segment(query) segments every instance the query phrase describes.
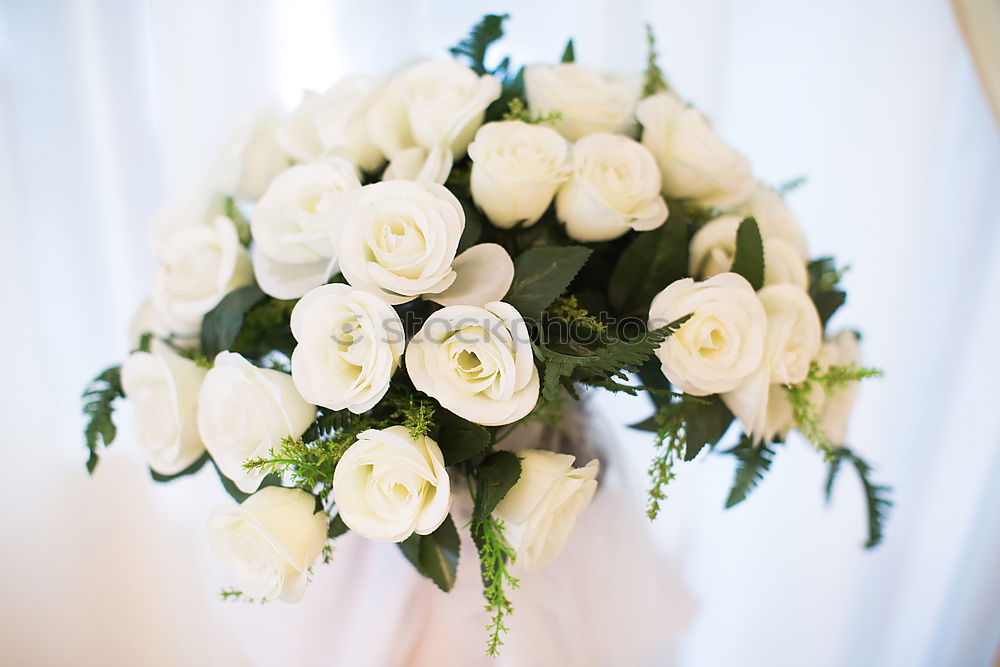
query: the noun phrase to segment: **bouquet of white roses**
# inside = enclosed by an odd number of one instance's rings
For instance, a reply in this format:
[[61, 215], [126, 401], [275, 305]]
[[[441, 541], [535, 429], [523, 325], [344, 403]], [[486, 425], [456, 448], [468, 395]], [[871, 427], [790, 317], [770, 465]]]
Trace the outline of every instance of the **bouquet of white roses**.
[[[204, 189], [156, 217], [153, 232], [158, 265], [151, 296], [134, 322], [135, 350], [121, 366], [105, 370], [84, 393], [90, 471], [114, 436], [113, 403], [123, 397], [134, 407], [139, 445], [157, 482], [193, 474], [209, 463], [239, 505], [220, 509], [209, 520], [213, 551], [232, 568], [241, 587], [225, 595], [294, 602], [302, 596], [312, 565], [349, 529], [369, 539], [396, 542], [417, 570], [447, 592], [454, 583], [462, 527], [467, 527], [479, 554], [487, 608], [494, 613], [488, 648], [494, 654], [501, 642], [510, 586], [557, 555], [598, 487], [598, 464], [547, 450], [504, 450], [502, 439], [529, 419], [559, 420], [563, 403], [590, 387], [651, 398], [655, 413], [634, 427], [655, 433], [657, 452], [650, 468], [649, 517], [655, 518], [677, 465], [711, 449], [738, 459], [736, 479], [725, 506], [740, 503], [760, 480], [789, 431], [798, 429], [829, 462], [830, 484], [845, 460], [857, 469], [868, 498], [870, 547], [880, 541], [887, 489], [870, 482], [868, 465], [845, 446], [845, 426], [859, 380], [878, 373], [861, 367], [856, 332], [826, 333], [826, 322], [846, 298], [831, 258], [809, 260], [802, 232], [777, 191], [756, 181], [746, 158], [720, 140], [704, 117], [669, 88], [656, 62], [652, 36], [646, 74], [630, 82], [575, 65], [572, 40], [559, 63], [514, 68], [509, 58], [487, 68], [487, 49], [502, 36], [503, 16], [489, 15], [451, 52], [455, 60], [417, 63], [378, 85], [361, 76], [344, 79], [322, 94], [308, 93], [291, 113], [265, 106], [238, 121]], [[471, 516], [451, 518], [454, 495], [471, 494]], [[726, 448], [719, 444], [735, 423], [742, 433]]]

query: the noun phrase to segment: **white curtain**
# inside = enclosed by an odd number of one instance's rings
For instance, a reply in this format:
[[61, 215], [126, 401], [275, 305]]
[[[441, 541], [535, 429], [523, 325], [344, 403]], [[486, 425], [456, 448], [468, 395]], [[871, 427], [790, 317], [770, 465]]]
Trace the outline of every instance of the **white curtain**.
[[[809, 183], [789, 196], [816, 255], [833, 254], [849, 264], [850, 300], [835, 323], [864, 330], [865, 360], [886, 370], [886, 378], [866, 385], [851, 429], [851, 442], [897, 490], [885, 545], [873, 552], [862, 552], [864, 518], [860, 490], [847, 474], [837, 485], [831, 509], [822, 504], [823, 462], [802, 442], [792, 441], [748, 502], [726, 513], [722, 508], [734, 462], [714, 454], [683, 468], [662, 517], [650, 529], [679, 561], [699, 609], [678, 657], [684, 665], [987, 665], [1000, 645], [1000, 485], [1000, 428], [995, 387], [1000, 359], [1000, 139], [947, 2], [919, 0], [653, 2], [638, 0], [491, 3], [147, 0], [38, 2], [0, 1], [0, 268], [5, 359], [2, 475], [4, 601], [0, 605], [0, 659], [16, 664], [235, 664], [266, 662], [232, 631], [241, 613], [213, 599], [225, 575], [211, 564], [204, 542], [203, 517], [223, 497], [207, 474], [163, 487], [149, 483], [128, 438], [128, 423], [93, 480], [84, 478], [78, 395], [84, 381], [123, 355], [127, 319], [148, 288], [151, 268], [144, 230], [152, 213], [198, 181], [229, 122], [266, 95], [294, 105], [302, 88], [322, 89], [352, 69], [384, 74], [404, 60], [441, 55], [486, 11], [509, 11], [508, 36], [499, 48], [522, 62], [556, 58], [571, 35], [580, 61], [616, 71], [639, 70], [646, 57], [642, 23], [652, 22], [671, 83], [710, 115], [722, 135], [749, 155], [761, 180], [777, 184], [805, 174]], [[599, 405], [615, 425], [647, 416], [642, 402], [602, 397]], [[648, 439], [623, 427], [614, 429], [638, 476], [650, 453]]]

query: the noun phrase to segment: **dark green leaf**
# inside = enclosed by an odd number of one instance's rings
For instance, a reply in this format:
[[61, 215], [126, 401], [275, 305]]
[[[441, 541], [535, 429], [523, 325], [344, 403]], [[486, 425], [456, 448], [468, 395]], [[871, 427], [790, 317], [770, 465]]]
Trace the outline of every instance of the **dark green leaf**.
[[450, 591], [454, 585], [460, 550], [460, 539], [450, 514], [441, 525], [432, 533], [428, 535], [414, 534], [399, 544], [400, 550], [421, 574], [429, 578], [443, 591]]
[[850, 458], [861, 481], [865, 496], [868, 519], [868, 539], [864, 545], [866, 549], [871, 549], [880, 544], [884, 536], [884, 525], [887, 520], [889, 511], [893, 503], [888, 497], [892, 487], [876, 484], [870, 480], [872, 469], [865, 461], [853, 453], [845, 449], [844, 455]]
[[489, 446], [491, 442], [490, 432], [482, 426], [466, 420], [443, 408], [438, 408], [435, 412], [435, 420], [439, 426], [437, 441], [442, 451], [445, 464], [449, 466], [469, 459], [484, 452]]
[[124, 398], [120, 376], [121, 366], [115, 366], [104, 370], [88, 385], [82, 395], [84, 402], [82, 412], [88, 420], [84, 430], [85, 440], [89, 453], [86, 465], [88, 473], [92, 474], [99, 460], [98, 448], [102, 443], [105, 448], [115, 440], [117, 429], [113, 421], [114, 401], [119, 398]]
[[542, 247], [532, 248], [520, 254], [515, 261], [515, 273], [512, 285], [504, 300], [516, 308], [525, 319], [538, 319], [541, 314], [567, 287], [586, 262], [591, 253], [590, 249], [578, 246], [566, 247]]
[[717, 394], [707, 397], [693, 399], [685, 395], [683, 403], [683, 413], [685, 425], [686, 443], [684, 459], [688, 461], [693, 460], [705, 445], [714, 446], [724, 435], [733, 421], [733, 415]]
[[474, 523], [480, 522], [491, 513], [519, 478], [521, 473], [520, 459], [513, 453], [508, 451], [497, 451], [487, 457], [479, 467], [476, 476], [476, 484], [475, 505], [472, 518]]
[[731, 270], [747, 279], [755, 290], [761, 289], [764, 282], [764, 256], [762, 239], [756, 220], [751, 216], [742, 221], [737, 231], [736, 242], [736, 250]]
[[465, 59], [468, 66], [481, 75], [488, 72], [484, 62], [487, 51], [492, 44], [503, 36], [503, 22], [508, 18], [508, 14], [500, 15], [489, 14], [483, 17], [483, 19], [472, 28], [469, 35], [455, 46], [448, 49], [453, 58], [460, 60]]
[[834, 484], [839, 472], [843, 458], [840, 454], [843, 450], [837, 449], [834, 456], [828, 459], [828, 472], [824, 488], [824, 496], [826, 503], [830, 503], [832, 499], [832, 492]]
[[838, 270], [832, 257], [824, 257], [811, 261], [808, 266], [809, 282], [809, 293], [816, 307], [822, 324], [824, 328], [831, 317], [846, 301], [846, 294], [839, 285], [843, 270]]
[[183, 470], [177, 473], [169, 475], [164, 475], [150, 469], [150, 474], [154, 481], [163, 483], [172, 481], [180, 477], [191, 475], [199, 471], [210, 459], [208, 452], [206, 451], [197, 459], [191, 464]]
[[255, 305], [264, 299], [265, 295], [255, 283], [236, 289], [228, 294], [204, 317], [201, 333], [201, 346], [203, 354], [211, 361], [220, 352], [231, 348], [243, 324], [246, 313]]
[[638, 430], [657, 433], [660, 430], [659, 423], [655, 414], [639, 422], [629, 425], [629, 427]]
[[573, 63], [575, 60], [574, 42], [572, 38], [568, 40], [561, 58], [561, 63]]
[[[241, 491], [234, 481], [225, 476], [219, 468], [217, 463], [213, 459], [209, 459], [212, 463], [221, 482], [226, 492], [238, 503], [242, 504], [252, 494]], [[269, 486], [277, 486], [281, 485], [281, 479], [279, 475], [273, 474], [267, 474], [262, 481], [259, 488], [263, 488]]]
[[332, 517], [329, 522], [327, 535], [328, 539], [334, 539], [348, 532], [349, 528], [343, 520], [339, 513]]
[[768, 443], [762, 443], [757, 446], [753, 445], [748, 437], [744, 436], [740, 444], [730, 451], [738, 460], [735, 478], [733, 486], [726, 501], [725, 508], [730, 508], [742, 502], [763, 478], [764, 474], [770, 469], [775, 452], [772, 445]]
[[671, 204], [670, 216], [662, 226], [654, 230], [636, 233], [630, 244], [622, 253], [611, 275], [608, 290], [610, 304], [620, 315], [646, 315], [653, 297], [673, 282], [686, 276], [688, 272], [689, 219], [681, 204]]
[[462, 199], [460, 201], [465, 214], [465, 226], [459, 242], [457, 252], [461, 253], [477, 243], [482, 235], [483, 226], [482, 215], [476, 207], [469, 201]]

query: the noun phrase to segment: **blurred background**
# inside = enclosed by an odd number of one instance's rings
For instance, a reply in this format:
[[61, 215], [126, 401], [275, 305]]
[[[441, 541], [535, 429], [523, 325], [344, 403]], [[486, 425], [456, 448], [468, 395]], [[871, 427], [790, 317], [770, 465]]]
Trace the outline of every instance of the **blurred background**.
[[[862, 490], [850, 474], [838, 481], [830, 507], [823, 502], [824, 462], [807, 444], [793, 438], [749, 501], [728, 512], [721, 509], [733, 475], [733, 458], [710, 455], [683, 468], [661, 517], [649, 527], [696, 601], [694, 620], [670, 659], [681, 665], [989, 665], [996, 659], [1000, 636], [1000, 333], [1000, 132], [952, 4], [929, 0], [756, 1], [605, 0], [489, 3], [222, 0], [1, 0], [0, 7], [0, 283], [3, 287], [3, 429], [0, 654], [16, 664], [273, 664], [281, 647], [248, 647], [244, 610], [233, 611], [216, 599], [223, 578], [207, 552], [203, 518], [224, 497], [210, 471], [169, 485], [154, 485], [131, 444], [128, 420], [92, 480], [85, 476], [79, 394], [88, 378], [124, 357], [128, 319], [149, 288], [153, 267], [145, 230], [153, 213], [198, 183], [232, 121], [268, 95], [294, 106], [305, 88], [323, 90], [349, 71], [385, 74], [406, 60], [442, 56], [484, 12], [510, 12], [506, 37], [496, 50], [522, 63], [557, 59], [570, 36], [580, 63], [620, 72], [642, 70], [646, 54], [643, 23], [651, 23], [659, 39], [660, 61], [674, 87], [709, 115], [722, 136], [749, 156], [759, 179], [776, 185], [804, 175], [809, 182], [788, 196], [816, 256], [831, 254], [852, 267], [845, 280], [850, 297], [833, 326], [863, 330], [865, 361], [886, 370], [884, 380], [865, 382], [850, 431], [850, 444], [877, 467], [876, 478], [894, 486], [896, 503], [882, 547], [866, 552]], [[643, 498], [651, 438], [621, 426], [648, 416], [642, 399], [595, 398], [625, 453], [637, 503]], [[996, 1], [957, 3], [976, 39], [981, 69], [997, 72], [1000, 8]]]

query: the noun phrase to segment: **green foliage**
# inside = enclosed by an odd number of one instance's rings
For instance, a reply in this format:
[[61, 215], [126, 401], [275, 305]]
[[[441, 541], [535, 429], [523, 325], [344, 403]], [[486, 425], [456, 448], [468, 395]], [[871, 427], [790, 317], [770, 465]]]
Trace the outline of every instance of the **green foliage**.
[[674, 465], [682, 457], [685, 446], [683, 404], [679, 401], [662, 406], [653, 418], [657, 428], [655, 443], [656, 452], [648, 470], [650, 481], [648, 496], [647, 515], [650, 520], [656, 519], [660, 511], [660, 504], [666, 497], [664, 489], [675, 477]]
[[647, 37], [647, 62], [642, 93], [642, 97], [649, 97], [659, 92], [668, 90], [669, 86], [661, 69], [657, 63], [656, 39], [650, 24], [646, 24], [645, 28]]
[[99, 459], [98, 449], [101, 444], [105, 447], [109, 446], [115, 439], [117, 432], [113, 419], [114, 401], [119, 398], [124, 398], [120, 376], [121, 366], [114, 366], [106, 369], [90, 382], [82, 394], [84, 416], [88, 419], [84, 430], [85, 442], [89, 452], [89, 456], [86, 465], [89, 474], [93, 474]]
[[742, 502], [763, 478], [764, 474], [769, 471], [775, 454], [774, 443], [762, 443], [756, 447], [748, 436], [744, 435], [739, 445], [728, 451], [737, 458], [738, 462], [733, 486], [726, 501], [725, 507], [728, 509]]
[[559, 295], [563, 293], [591, 255], [591, 250], [580, 246], [542, 247], [532, 248], [520, 254], [514, 262], [515, 272], [511, 287], [503, 300], [516, 308], [524, 319], [538, 319], [541, 314]]
[[556, 299], [549, 307], [547, 311], [552, 317], [586, 327], [596, 332], [607, 333], [607, 326], [597, 317], [591, 314], [587, 309], [580, 306], [577, 295], [565, 294]]
[[149, 353], [151, 349], [151, 346], [154, 335], [152, 332], [146, 331], [140, 334], [138, 345], [135, 351]]
[[295, 341], [290, 329], [290, 317], [297, 300], [282, 300], [266, 297], [251, 307], [246, 313], [241, 327], [230, 349], [248, 358], [261, 359], [276, 351], [289, 358], [295, 346]]
[[234, 198], [228, 195], [224, 201], [224, 213], [233, 223], [236, 229], [241, 245], [245, 247], [249, 246], [252, 239], [250, 226], [249, 222], [236, 205]]
[[742, 221], [737, 231], [736, 240], [736, 250], [731, 271], [740, 274], [749, 281], [754, 290], [758, 290], [763, 286], [765, 270], [763, 244], [759, 228], [756, 221], [753, 217], [748, 217]]
[[570, 38], [567, 43], [562, 54], [560, 62], [563, 63], [571, 63], [575, 62], [575, 55], [574, 42], [572, 38]]
[[485, 458], [476, 471], [476, 489], [474, 507], [472, 519], [474, 525], [485, 521], [519, 478], [521, 473], [520, 459], [514, 453], [507, 451], [496, 451]]
[[231, 349], [236, 338], [242, 328], [247, 311], [266, 297], [255, 283], [236, 289], [228, 294], [210, 311], [204, 316], [201, 332], [201, 352], [212, 360], [221, 351]]
[[834, 455], [828, 460], [829, 470], [825, 491], [828, 501], [831, 494], [833, 483], [843, 460], [846, 460], [852, 464], [859, 477], [865, 497], [868, 522], [868, 538], [864, 546], [869, 550], [881, 543], [884, 535], [884, 526], [888, 518], [888, 514], [893, 504], [892, 500], [888, 497], [892, 490], [891, 487], [874, 483], [871, 479], [872, 468], [869, 464], [846, 447], [834, 449]]
[[[241, 491], [234, 481], [224, 475], [214, 460], [209, 457], [209, 461], [211, 462], [224, 489], [233, 500], [238, 503], [243, 503], [251, 494]], [[259, 488], [263, 488], [269, 486], [277, 486], [281, 485], [281, 477], [276, 474], [268, 474], [262, 480]]]
[[504, 523], [491, 516], [488, 516], [473, 525], [472, 535], [479, 555], [481, 574], [484, 587], [485, 609], [492, 614], [492, 621], [486, 626], [489, 633], [486, 652], [491, 657], [497, 656], [503, 643], [502, 637], [508, 630], [504, 623], [504, 618], [513, 612], [513, 607], [507, 595], [507, 590], [518, 588], [519, 580], [510, 574], [509, 567], [515, 560], [515, 553], [504, 541]]
[[718, 443], [728, 430], [734, 418], [733, 415], [718, 395], [701, 398], [684, 395], [682, 403], [684, 416], [686, 441], [684, 460], [689, 461], [694, 459], [704, 446], [713, 446]]
[[[459, 253], [463, 252], [477, 243], [482, 235], [484, 226], [483, 221], [483, 216], [470, 200], [463, 197], [459, 197], [465, 216], [465, 226], [459, 241], [457, 252]], [[466, 170], [466, 184], [463, 190], [468, 190], [468, 173]], [[453, 174], [457, 170], [453, 170]]]
[[491, 436], [488, 430], [484, 427], [464, 419], [440, 407], [436, 412], [435, 417], [438, 428], [436, 440], [443, 453], [445, 465], [453, 465], [470, 459], [485, 452], [491, 444]]
[[553, 111], [543, 115], [534, 115], [529, 111], [520, 97], [513, 97], [508, 102], [507, 111], [502, 115], [502, 120], [507, 121], [521, 121], [530, 124], [553, 124], [563, 119], [562, 113], [558, 111]]
[[201, 470], [210, 459], [208, 452], [206, 451], [197, 459], [191, 464], [180, 472], [169, 475], [164, 475], [155, 471], [150, 468], [150, 475], [154, 481], [162, 483], [169, 482], [181, 477], [188, 476], [196, 473]]
[[428, 535], [419, 535], [415, 533], [399, 544], [399, 548], [406, 557], [422, 575], [432, 580], [444, 592], [452, 590], [455, 581], [460, 551], [460, 539], [452, 518], [449, 514], [443, 523], [435, 531]]
[[349, 528], [339, 514], [331, 517], [328, 527], [327, 535], [328, 539], [333, 540], [348, 532]]
[[845, 303], [847, 295], [840, 287], [840, 282], [847, 268], [837, 269], [833, 257], [823, 257], [810, 262], [807, 267], [810, 280], [809, 294], [817, 309], [821, 322], [824, 327], [835, 312]]
[[616, 382], [615, 377], [626, 381], [628, 371], [635, 371], [651, 357], [660, 344], [682, 325], [689, 315], [658, 329], [645, 331], [632, 340], [619, 340], [592, 350], [584, 350], [588, 354], [574, 355], [564, 354], [540, 345], [534, 345], [536, 355], [544, 364], [541, 395], [548, 401], [556, 400], [561, 386], [574, 395], [573, 381], [616, 390], [627, 391], [634, 394], [637, 389]]
[[783, 197], [788, 194], [800, 188], [808, 182], [808, 178], [805, 176], [800, 176], [785, 182], [775, 188], [776, 192]]
[[455, 46], [448, 49], [453, 58], [461, 60], [465, 59], [468, 66], [481, 75], [492, 72], [486, 68], [485, 59], [489, 47], [503, 36], [503, 22], [510, 17], [506, 14], [500, 15], [489, 14], [484, 16], [471, 30], [469, 35]]
[[277, 448], [271, 448], [266, 455], [246, 460], [242, 466], [248, 473], [261, 472], [269, 474], [287, 475], [296, 486], [312, 491], [318, 489], [318, 494], [325, 505], [331, 490], [333, 476], [337, 463], [356, 438], [356, 434], [338, 434], [333, 438], [307, 442], [301, 438], [284, 437]]
[[690, 219], [682, 206], [678, 204], [671, 204], [669, 217], [662, 227], [649, 231], [635, 233], [631, 242], [620, 255], [610, 277], [608, 288], [609, 303], [620, 315], [636, 315], [645, 318], [653, 297], [671, 283], [686, 276], [688, 272], [688, 256]]

